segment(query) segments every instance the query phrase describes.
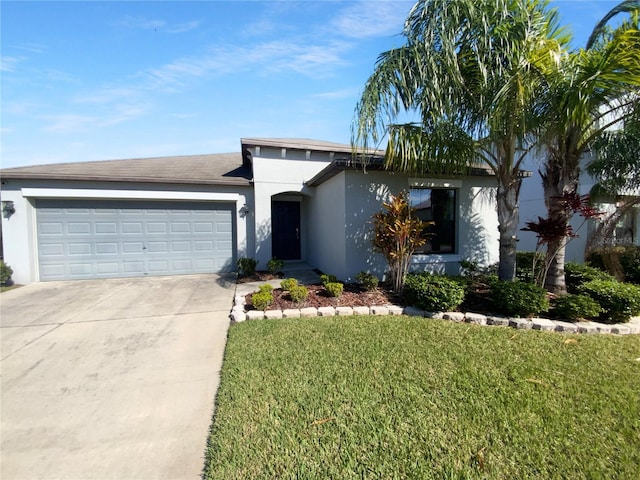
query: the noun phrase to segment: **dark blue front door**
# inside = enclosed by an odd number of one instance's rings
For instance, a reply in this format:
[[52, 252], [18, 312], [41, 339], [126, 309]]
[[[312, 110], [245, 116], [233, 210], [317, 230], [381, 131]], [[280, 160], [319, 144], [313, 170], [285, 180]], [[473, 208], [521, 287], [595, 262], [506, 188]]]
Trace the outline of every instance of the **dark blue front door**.
[[296, 202], [282, 201], [274, 201], [272, 205], [272, 256], [281, 260], [297, 260], [301, 259], [300, 227], [300, 203]]

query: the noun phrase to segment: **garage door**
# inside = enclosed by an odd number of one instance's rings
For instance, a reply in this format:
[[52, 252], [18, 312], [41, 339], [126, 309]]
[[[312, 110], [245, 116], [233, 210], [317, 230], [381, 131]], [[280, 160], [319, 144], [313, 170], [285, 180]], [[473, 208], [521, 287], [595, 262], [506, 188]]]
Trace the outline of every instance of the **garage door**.
[[124, 277], [222, 272], [231, 270], [234, 263], [233, 204], [205, 203], [115, 201], [37, 200], [36, 207], [40, 280], [49, 280]]

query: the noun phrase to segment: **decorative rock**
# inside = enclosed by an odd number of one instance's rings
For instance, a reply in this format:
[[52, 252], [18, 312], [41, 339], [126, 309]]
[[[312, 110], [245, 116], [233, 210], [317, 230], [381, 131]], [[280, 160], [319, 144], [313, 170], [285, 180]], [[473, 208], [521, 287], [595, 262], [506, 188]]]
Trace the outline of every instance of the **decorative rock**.
[[349, 316], [353, 315], [354, 311], [353, 307], [341, 306], [337, 307], [336, 308], [336, 315], [341, 316]]
[[426, 318], [437, 319], [441, 320], [445, 318], [444, 316], [444, 312], [425, 312], [424, 315]]
[[313, 317], [317, 316], [317, 308], [313, 307], [308, 307], [300, 309], [300, 316], [303, 317]]
[[246, 318], [249, 320], [255, 320], [264, 319], [265, 315], [263, 311], [255, 310], [251, 310], [246, 313]]
[[235, 309], [231, 311], [230, 316], [232, 322], [236, 322], [237, 323], [245, 321], [248, 318], [243, 310], [235, 310]]
[[406, 315], [411, 316], [417, 316], [421, 317], [425, 316], [425, 311], [417, 308], [416, 307], [408, 306], [403, 309], [403, 313]]
[[387, 305], [389, 315], [402, 315], [403, 313], [403, 308], [399, 306], [393, 305], [389, 305], [388, 307]]
[[384, 306], [372, 306], [371, 305], [370, 310], [371, 315], [388, 315], [389, 311], [388, 307]]
[[466, 313], [465, 316], [465, 320], [466, 322], [480, 325], [486, 325], [487, 323], [487, 318], [485, 315], [474, 313]]
[[286, 309], [282, 311], [283, 317], [284, 318], [300, 318], [301, 314], [299, 309]]
[[552, 331], [556, 329], [556, 324], [552, 321], [548, 319], [542, 318], [534, 318], [530, 320], [532, 324], [532, 329], [537, 330], [548, 331]]
[[589, 334], [599, 333], [598, 332], [597, 327], [591, 322], [579, 322], [577, 325], [578, 333]]
[[487, 323], [488, 325], [501, 326], [509, 326], [510, 322], [509, 318], [503, 317], [492, 316], [488, 316], [487, 319]]
[[319, 307], [317, 310], [317, 315], [320, 316], [326, 317], [327, 316], [335, 316], [336, 312], [335, 308], [330, 306], [326, 306], [324, 307]]
[[363, 306], [355, 306], [357, 307], [353, 307], [353, 311], [354, 315], [369, 315], [370, 311], [369, 307]]
[[283, 318], [283, 314], [282, 310], [267, 310], [264, 315], [266, 319], [278, 319]]
[[589, 322], [591, 323], [595, 326], [599, 334], [600, 333], [607, 334], [611, 333], [611, 325], [609, 325], [597, 322]]
[[442, 318], [446, 320], [451, 320], [456, 322], [460, 322], [464, 321], [465, 317], [465, 314], [461, 312], [444, 312]]
[[630, 328], [626, 325], [620, 324], [616, 324], [618, 325], [612, 325], [610, 330], [612, 334], [625, 335], [630, 334], [631, 332]]
[[530, 329], [532, 328], [532, 324], [530, 320], [523, 318], [512, 318], [510, 319], [509, 320], [509, 325], [517, 329]]
[[245, 305], [246, 301], [246, 299], [245, 295], [236, 295], [234, 299], [234, 304], [237, 305]]
[[631, 321], [626, 324], [626, 326], [630, 329], [630, 333], [633, 334], [640, 334], [640, 317], [633, 317]]
[[557, 321], [554, 321], [555, 327], [555, 331], [561, 332], [572, 333], [576, 333], [578, 332], [578, 328], [576, 324], [568, 322], [555, 320]]

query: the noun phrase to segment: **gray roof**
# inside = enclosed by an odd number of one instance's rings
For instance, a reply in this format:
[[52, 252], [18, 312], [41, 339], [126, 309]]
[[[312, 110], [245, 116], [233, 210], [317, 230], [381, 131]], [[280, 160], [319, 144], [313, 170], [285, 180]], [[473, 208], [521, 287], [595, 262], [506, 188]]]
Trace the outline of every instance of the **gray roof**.
[[250, 168], [244, 167], [241, 153], [220, 154], [198, 155], [98, 161], [41, 165], [1, 169], [0, 176], [4, 179], [42, 179], [132, 182], [194, 184], [249, 185], [253, 175]]
[[[353, 153], [353, 148], [351, 145], [311, 139], [289, 138], [242, 138], [241, 143], [243, 147], [259, 146], [305, 150], [320, 151], [340, 153]], [[377, 154], [383, 155], [385, 151], [369, 149], [365, 152], [358, 151], [358, 153]]]

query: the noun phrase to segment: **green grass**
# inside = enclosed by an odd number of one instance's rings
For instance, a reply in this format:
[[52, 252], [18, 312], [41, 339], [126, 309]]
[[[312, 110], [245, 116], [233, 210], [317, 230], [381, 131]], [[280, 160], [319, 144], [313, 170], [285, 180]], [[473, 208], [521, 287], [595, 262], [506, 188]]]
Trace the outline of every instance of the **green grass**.
[[205, 466], [205, 478], [222, 479], [278, 478], [345, 479], [357, 478], [404, 479], [544, 478], [639, 479], [640, 471], [640, 336], [575, 336], [400, 317], [328, 317], [323, 318], [252, 321], [231, 326]]

